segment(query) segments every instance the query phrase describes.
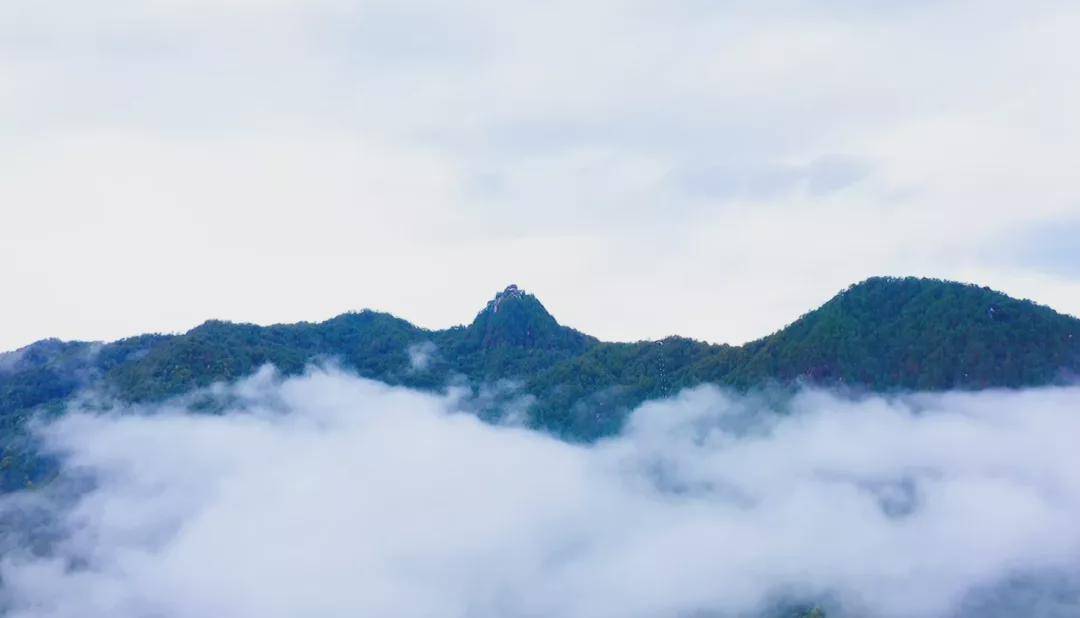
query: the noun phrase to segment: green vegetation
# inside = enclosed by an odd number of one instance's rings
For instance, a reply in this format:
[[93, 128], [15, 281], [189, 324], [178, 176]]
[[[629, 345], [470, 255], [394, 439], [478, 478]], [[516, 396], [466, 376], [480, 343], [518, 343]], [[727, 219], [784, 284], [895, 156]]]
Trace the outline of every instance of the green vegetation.
[[[853, 286], [780, 331], [742, 346], [717, 345], [676, 337], [653, 342], [605, 343], [559, 324], [537, 299], [512, 285], [489, 302], [470, 325], [439, 331], [424, 330], [389, 314], [367, 311], [341, 315], [324, 322], [268, 326], [209, 321], [182, 335], [145, 335], [106, 344], [46, 340], [0, 357], [0, 490], [10, 490], [44, 478], [50, 468], [37, 459], [24, 427], [27, 417], [35, 411], [56, 411], [79, 390], [92, 386], [119, 399], [133, 402], [158, 401], [214, 382], [235, 380], [270, 362], [286, 374], [296, 374], [311, 362], [335, 362], [365, 377], [435, 391], [462, 377], [474, 385], [512, 378], [534, 397], [533, 424], [570, 440], [591, 440], [617, 432], [629, 410], [646, 399], [665, 396], [700, 383], [714, 383], [744, 390], [772, 383], [790, 385], [801, 382], [889, 391], [898, 390], [1037, 386], [1068, 381], [1080, 371], [1080, 320], [982, 287], [938, 280], [907, 278], [874, 278]], [[413, 366], [409, 351], [426, 345], [424, 366]]]

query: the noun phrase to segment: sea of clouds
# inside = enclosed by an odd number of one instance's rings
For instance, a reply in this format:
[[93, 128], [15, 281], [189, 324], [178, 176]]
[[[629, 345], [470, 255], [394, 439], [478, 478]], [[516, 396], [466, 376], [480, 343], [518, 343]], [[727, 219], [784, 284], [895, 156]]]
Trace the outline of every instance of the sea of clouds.
[[0, 497], [0, 612], [10, 616], [155, 617], [393, 616], [398, 617], [702, 617], [780, 615], [794, 604], [819, 604], [833, 617], [1080, 616], [1080, 388], [870, 397], [806, 390], [782, 401], [701, 387], [638, 408], [622, 434], [593, 445], [573, 445], [522, 427], [478, 421], [463, 390], [437, 396], [380, 384], [331, 368], [313, 368], [303, 376], [284, 378], [269, 369], [212, 395], [228, 405], [218, 414], [190, 413], [188, 398], [153, 407], [121, 407], [100, 413], [74, 412], [38, 428], [45, 445], [61, 460], [61, 477], [42, 491]]

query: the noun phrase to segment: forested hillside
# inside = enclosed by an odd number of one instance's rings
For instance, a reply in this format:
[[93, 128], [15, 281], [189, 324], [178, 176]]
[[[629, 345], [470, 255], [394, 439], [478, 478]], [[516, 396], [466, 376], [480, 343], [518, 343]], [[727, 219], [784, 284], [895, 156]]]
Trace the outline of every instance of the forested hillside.
[[435, 391], [451, 383], [481, 385], [509, 379], [534, 399], [529, 417], [535, 426], [572, 440], [589, 440], [618, 431], [629, 409], [647, 399], [669, 395], [682, 388], [708, 382], [743, 389], [802, 382], [870, 389], [876, 391], [1033, 386], [1068, 381], [1080, 371], [1080, 321], [1029, 301], [1014, 299], [984, 287], [938, 280], [907, 278], [874, 278], [852, 286], [778, 332], [741, 346], [716, 345], [678, 337], [635, 343], [604, 343], [558, 323], [536, 298], [512, 285], [495, 296], [468, 325], [437, 331], [422, 329], [389, 314], [367, 311], [341, 315], [324, 322], [266, 326], [209, 321], [181, 335], [143, 335], [107, 344], [46, 340], [0, 356], [0, 484], [7, 489], [23, 486], [48, 472], [33, 460], [23, 427], [31, 413], [58, 413], [73, 395], [86, 387], [127, 402], [157, 401], [217, 382], [235, 380], [270, 362], [289, 375], [314, 362], [335, 362], [368, 378]]

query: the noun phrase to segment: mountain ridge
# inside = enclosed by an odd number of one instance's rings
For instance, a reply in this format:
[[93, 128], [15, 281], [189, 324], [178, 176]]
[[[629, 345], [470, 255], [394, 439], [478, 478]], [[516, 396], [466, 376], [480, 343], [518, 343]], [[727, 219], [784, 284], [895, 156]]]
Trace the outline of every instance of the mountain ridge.
[[[439, 330], [425, 329], [388, 313], [369, 310], [344, 313], [324, 321], [262, 326], [211, 319], [181, 334], [144, 334], [107, 343], [43, 340], [0, 356], [0, 481], [8, 487], [26, 480], [10, 478], [13, 436], [20, 436], [26, 420], [35, 410], [58, 409], [78, 391], [91, 387], [125, 402], [157, 401], [217, 382], [236, 380], [271, 362], [285, 375], [300, 373], [308, 364], [331, 359], [362, 376], [392, 384], [437, 391], [463, 381], [475, 385], [509, 380], [533, 399], [532, 425], [568, 439], [589, 441], [618, 431], [628, 411], [639, 403], [706, 382], [738, 389], [806, 383], [879, 391], [1011, 388], [1069, 382], [1080, 374], [1080, 320], [1027, 300], [1018, 300], [985, 287], [935, 279], [875, 277], [847, 287], [824, 304], [773, 333], [738, 346], [711, 343], [675, 336], [656, 341], [605, 342], [558, 323], [537, 298], [514, 284], [497, 293], [468, 324]], [[422, 368], [414, 367], [411, 352], [417, 345], [429, 350]]]

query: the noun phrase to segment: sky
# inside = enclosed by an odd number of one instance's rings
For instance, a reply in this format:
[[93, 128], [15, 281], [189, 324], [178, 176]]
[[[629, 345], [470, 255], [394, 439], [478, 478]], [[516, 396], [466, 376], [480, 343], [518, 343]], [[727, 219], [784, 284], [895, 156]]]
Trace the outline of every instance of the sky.
[[558, 616], [569, 618], [792, 615], [790, 611], [761, 614], [796, 603], [819, 603], [831, 618], [1070, 618], [1080, 606], [1080, 464], [1074, 437], [1080, 429], [1078, 387], [854, 398], [808, 389], [786, 401], [744, 396], [704, 386], [640, 406], [622, 433], [593, 445], [569, 444], [537, 431], [479, 421], [467, 389], [436, 396], [368, 381], [330, 367], [283, 379], [266, 368], [248, 379], [212, 391], [228, 404], [219, 415], [189, 414], [184, 399], [143, 407], [117, 404], [111, 413], [73, 412], [37, 429], [61, 464], [59, 478], [38, 491], [0, 496], [0, 610], [12, 618], [384, 616], [465, 618]]
[[890, 2], [767, 0], [494, 1], [218, 0], [6, 0], [0, 4], [0, 302], [0, 350], [47, 338], [107, 340], [148, 331], [182, 332], [209, 318], [266, 323], [324, 319], [347, 310], [375, 307], [433, 329], [468, 322], [494, 292], [513, 282], [536, 294], [560, 321], [607, 340], [638, 340], [678, 334], [716, 342], [742, 342], [776, 330], [854, 281], [880, 274], [933, 276], [975, 282], [1080, 315], [1080, 196], [1075, 164], [1080, 160], [1080, 5], [1066, 1]]

